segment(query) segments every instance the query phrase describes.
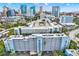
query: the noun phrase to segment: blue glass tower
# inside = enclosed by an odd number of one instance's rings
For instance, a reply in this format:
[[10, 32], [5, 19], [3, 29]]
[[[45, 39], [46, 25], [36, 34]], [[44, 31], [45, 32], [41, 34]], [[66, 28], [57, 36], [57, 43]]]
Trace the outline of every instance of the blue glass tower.
[[36, 13], [35, 8], [35, 6], [32, 6], [30, 9], [34, 15]]
[[52, 15], [56, 16], [54, 17], [59, 17], [59, 13], [60, 9], [59, 6], [53, 6], [52, 9]]
[[12, 16], [16, 15], [15, 14], [15, 10], [13, 10], [9, 9], [7, 12], [7, 17]]
[[33, 16], [36, 14], [35, 6], [31, 6], [33, 7], [30, 7], [30, 15]]
[[25, 5], [21, 5], [20, 10], [21, 8], [21, 14], [25, 15], [27, 12], [27, 6]]

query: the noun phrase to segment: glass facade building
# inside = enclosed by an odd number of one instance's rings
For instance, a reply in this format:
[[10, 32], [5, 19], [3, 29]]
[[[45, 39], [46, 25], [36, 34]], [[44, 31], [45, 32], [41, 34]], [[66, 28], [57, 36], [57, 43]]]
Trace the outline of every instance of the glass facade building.
[[26, 14], [27, 12], [27, 6], [25, 5], [21, 5], [20, 10], [21, 8], [21, 14]]
[[36, 13], [35, 6], [31, 6], [33, 7], [30, 7], [30, 16], [34, 16]]
[[53, 6], [52, 9], [52, 15], [56, 16], [54, 17], [59, 17], [59, 13], [60, 9], [59, 6]]
[[16, 15], [15, 14], [15, 10], [11, 10], [11, 9], [7, 11], [7, 17], [12, 16]]

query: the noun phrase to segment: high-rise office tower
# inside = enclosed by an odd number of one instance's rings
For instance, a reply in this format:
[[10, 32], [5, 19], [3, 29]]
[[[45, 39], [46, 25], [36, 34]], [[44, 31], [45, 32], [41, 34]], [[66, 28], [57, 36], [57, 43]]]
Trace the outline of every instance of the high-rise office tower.
[[42, 13], [43, 11], [43, 6], [40, 6], [39, 12]]
[[33, 7], [30, 7], [30, 16], [34, 16], [36, 13], [35, 6], [31, 6]]
[[7, 17], [11, 16], [15, 16], [15, 10], [13, 9], [9, 9], [7, 12]]
[[7, 12], [9, 8], [7, 6], [3, 6], [3, 16], [7, 16]]
[[52, 9], [52, 15], [56, 16], [54, 17], [59, 17], [59, 13], [60, 9], [59, 6], [53, 6]]
[[27, 13], [27, 6], [25, 5], [21, 5], [20, 10], [21, 8], [21, 13], [22, 15], [26, 15]]
[[17, 16], [18, 14], [20, 17], [21, 13], [21, 10], [19, 8]]
[[39, 19], [44, 18], [43, 6], [40, 6], [40, 10], [39, 8], [40, 12], [39, 10], [40, 17], [41, 18]]
[[0, 18], [2, 16], [2, 12], [0, 12]]

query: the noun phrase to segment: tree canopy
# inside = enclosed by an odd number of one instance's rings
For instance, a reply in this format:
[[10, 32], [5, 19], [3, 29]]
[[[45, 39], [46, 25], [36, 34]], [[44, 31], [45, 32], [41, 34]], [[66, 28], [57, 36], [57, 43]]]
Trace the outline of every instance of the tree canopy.
[[4, 44], [2, 40], [0, 42], [0, 56], [4, 55]]
[[63, 51], [59, 50], [55, 50], [53, 53], [54, 56], [64, 56], [64, 55]]
[[77, 49], [77, 43], [71, 40], [70, 42], [69, 49]]

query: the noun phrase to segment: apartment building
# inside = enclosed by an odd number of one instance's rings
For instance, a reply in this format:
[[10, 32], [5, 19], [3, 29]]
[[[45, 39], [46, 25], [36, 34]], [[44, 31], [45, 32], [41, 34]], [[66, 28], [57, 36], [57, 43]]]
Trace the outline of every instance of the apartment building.
[[14, 28], [14, 31], [16, 35], [12, 35], [9, 37], [5, 39], [4, 44], [7, 52], [8, 51], [13, 51], [18, 52], [16, 51], [23, 52], [31, 52], [29, 53], [33, 52], [37, 54], [41, 53], [43, 51], [49, 52], [50, 51], [58, 50], [62, 50], [69, 46], [70, 40], [70, 38], [63, 33], [62, 32], [62, 26], [61, 25], [56, 23], [57, 22], [53, 22], [48, 19], [44, 18], [46, 19], [43, 18], [41, 19], [37, 19], [39, 20], [33, 21], [29, 24], [31, 25], [25, 26]]
[[61, 25], [56, 23], [57, 22], [51, 22], [50, 20], [46, 19], [38, 19], [37, 21], [33, 21], [27, 28], [27, 26], [23, 27], [25, 26], [21, 27], [15, 28], [14, 29], [15, 34], [20, 34], [18, 35], [25, 34], [30, 34], [43, 33], [50, 33], [57, 32], [55, 33], [60, 32], [62, 32], [62, 26]]
[[13, 35], [8, 38], [6, 38], [4, 42], [6, 50], [7, 51], [16, 51], [14, 52], [19, 51], [25, 51], [34, 52], [38, 54], [39, 53], [43, 51], [51, 51], [58, 50], [62, 50], [67, 47], [68, 47], [70, 40], [70, 38], [63, 33], [53, 33], [49, 34], [51, 33], [47, 33], [45, 34], [34, 34], [26, 36], [20, 35]]

